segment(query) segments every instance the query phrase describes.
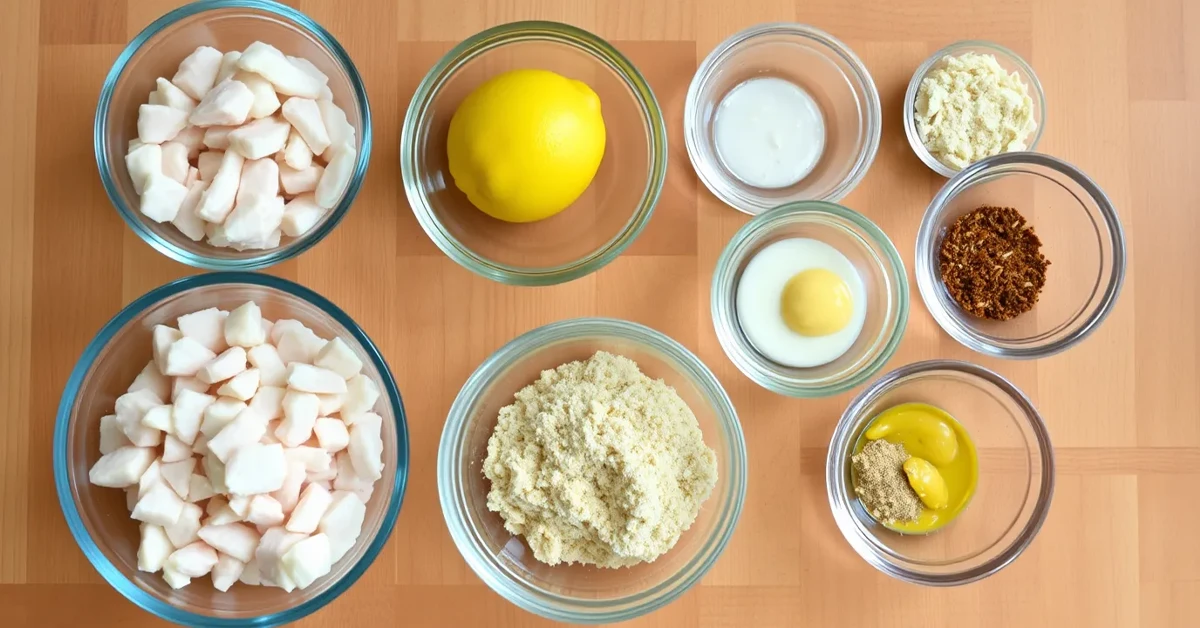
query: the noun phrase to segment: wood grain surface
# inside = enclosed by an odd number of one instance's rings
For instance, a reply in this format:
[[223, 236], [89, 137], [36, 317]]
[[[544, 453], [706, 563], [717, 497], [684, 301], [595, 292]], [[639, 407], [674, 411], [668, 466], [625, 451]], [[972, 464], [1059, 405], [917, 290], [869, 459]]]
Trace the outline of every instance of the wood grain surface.
[[[1200, 621], [1200, 331], [1200, 2], [1190, 0], [292, 0], [344, 43], [365, 78], [375, 118], [375, 147], [364, 189], [348, 218], [315, 249], [270, 271], [317, 289], [351, 314], [381, 346], [405, 396], [412, 438], [411, 478], [400, 520], [385, 551], [356, 587], [302, 624], [309, 626], [547, 626], [491, 593], [465, 565], [446, 532], [436, 495], [435, 447], [452, 397], [480, 360], [513, 336], [547, 322], [586, 314], [623, 317], [659, 328], [693, 350], [717, 373], [740, 411], [749, 450], [750, 476], [745, 510], [733, 541], [703, 582], [670, 606], [630, 624], [642, 626], [975, 626], [1186, 627]], [[837, 531], [827, 505], [821, 461], [834, 424], [850, 395], [804, 402], [776, 396], [752, 384], [723, 356], [708, 315], [708, 283], [720, 250], [746, 217], [720, 203], [696, 181], [683, 146], [681, 118], [686, 87], [697, 64], [722, 38], [747, 25], [776, 19], [810, 23], [834, 33], [861, 55], [877, 82], [884, 110], [883, 144], [868, 176], [844, 202], [879, 222], [910, 266], [918, 218], [942, 181], [918, 162], [906, 143], [898, 111], [912, 70], [933, 50], [957, 39], [980, 38], [1003, 43], [1033, 63], [1048, 94], [1048, 124], [1040, 149], [1075, 163], [1102, 184], [1120, 210], [1132, 254], [1127, 282], [1114, 312], [1094, 337], [1064, 355], [1036, 362], [991, 361], [967, 352], [938, 328], [915, 293], [906, 339], [888, 367], [937, 356], [977, 360], [1011, 378], [1033, 398], [1046, 417], [1059, 455], [1057, 493], [1048, 521], [1034, 544], [1016, 563], [985, 582], [950, 590], [920, 588], [890, 580], [861, 561]], [[56, 503], [51, 468], [53, 415], [68, 372], [87, 341], [123, 304], [165, 281], [193, 272], [153, 251], [124, 225], [102, 191], [91, 148], [92, 119], [102, 78], [126, 42], [179, 0], [2, 0], [0, 9], [0, 490], [0, 624], [8, 626], [147, 626], [159, 623], [108, 588], [72, 541]], [[594, 31], [623, 49], [648, 75], [670, 123], [671, 167], [663, 202], [639, 243], [600, 273], [557, 287], [518, 290], [479, 279], [440, 254], [417, 226], [400, 185], [397, 148], [403, 113], [421, 75], [450, 44], [492, 24], [527, 18], [560, 20]]]

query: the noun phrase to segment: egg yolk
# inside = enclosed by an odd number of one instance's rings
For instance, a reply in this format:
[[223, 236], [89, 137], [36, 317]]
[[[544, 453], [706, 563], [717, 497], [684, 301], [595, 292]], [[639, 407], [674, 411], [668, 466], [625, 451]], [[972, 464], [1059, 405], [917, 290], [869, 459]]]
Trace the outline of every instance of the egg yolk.
[[838, 274], [823, 268], [813, 268], [798, 273], [789, 279], [784, 288], [781, 298], [781, 311], [783, 320], [789, 329], [803, 336], [822, 336], [835, 333], [848, 325], [853, 314], [853, 303], [849, 287]]

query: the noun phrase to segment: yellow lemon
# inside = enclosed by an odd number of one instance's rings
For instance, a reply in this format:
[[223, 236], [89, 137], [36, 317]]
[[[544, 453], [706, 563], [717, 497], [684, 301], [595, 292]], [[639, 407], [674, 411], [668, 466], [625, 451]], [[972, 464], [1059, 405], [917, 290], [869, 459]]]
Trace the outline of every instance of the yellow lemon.
[[581, 196], [596, 174], [604, 153], [606, 136], [599, 97], [588, 85], [545, 70], [523, 69], [503, 73], [480, 85], [460, 104], [450, 123], [447, 145], [450, 172], [456, 185], [478, 209], [498, 219], [510, 222], [531, 222], [547, 218], [563, 210]]
[[854, 309], [849, 287], [838, 274], [823, 268], [812, 268], [798, 273], [788, 280], [781, 296], [781, 313], [785, 323], [791, 330], [804, 336], [822, 336], [834, 333], [842, 329], [850, 322]]

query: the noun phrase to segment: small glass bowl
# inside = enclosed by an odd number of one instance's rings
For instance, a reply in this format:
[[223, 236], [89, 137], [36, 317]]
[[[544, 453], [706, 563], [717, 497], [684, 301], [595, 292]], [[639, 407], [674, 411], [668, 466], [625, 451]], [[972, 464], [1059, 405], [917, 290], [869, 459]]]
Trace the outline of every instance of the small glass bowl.
[[[1075, 167], [1054, 157], [1025, 152], [996, 155], [973, 164], [948, 181], [930, 203], [919, 227], [914, 265], [918, 288], [926, 306], [939, 325], [954, 339], [974, 351], [1001, 358], [1036, 359], [1060, 353], [1080, 342], [1101, 325], [1114, 306], [1123, 284], [1126, 262], [1124, 234], [1115, 207], [1096, 183]], [[942, 238], [956, 218], [981, 206], [1005, 206], [1017, 209], [1027, 220], [1042, 241], [1042, 252], [1050, 262], [1045, 287], [1033, 309], [1005, 322], [978, 318], [961, 310], [940, 280], [939, 257]]]
[[[444, 429], [438, 454], [438, 484], [442, 510], [457, 548], [477, 575], [498, 594], [525, 610], [556, 621], [594, 624], [627, 621], [667, 605], [697, 583], [716, 561], [732, 535], [743, 506], [747, 477], [746, 451], [742, 431], [733, 406], [717, 379], [695, 355], [662, 333], [635, 323], [590, 317], [553, 323], [519, 336], [492, 355], [470, 376], [452, 405]], [[535, 381], [542, 371], [570, 361], [586, 359], [600, 349], [633, 359], [646, 375], [672, 385], [696, 416], [706, 444], [717, 452], [718, 482], [693, 523], [670, 551], [653, 562], [620, 569], [605, 569], [577, 564], [549, 566], [536, 560], [522, 538], [508, 533], [500, 516], [486, 507], [490, 483], [481, 471], [500, 408], [512, 403], [516, 392]]]
[[[500, 25], [478, 33], [455, 47], [432, 67], [417, 89], [405, 116], [401, 139], [401, 172], [407, 197], [421, 227], [446, 255], [475, 274], [508, 284], [532, 286], [562, 283], [590, 274], [613, 260], [637, 238], [650, 219], [664, 186], [667, 164], [667, 135], [662, 112], [648, 83], [628, 59], [603, 39], [583, 30], [560, 23], [529, 21]], [[557, 215], [536, 222], [517, 224], [497, 220], [478, 210], [456, 186], [449, 171], [446, 142], [450, 122], [461, 101], [483, 82], [506, 71], [527, 68], [545, 69], [588, 84], [599, 96], [606, 130], [606, 151], [596, 176], [580, 198]]]
[[[883, 573], [911, 583], [938, 586], [966, 584], [990, 576], [1014, 561], [1036, 537], [1050, 509], [1055, 479], [1054, 454], [1045, 424], [1030, 400], [1009, 381], [984, 367], [960, 361], [934, 360], [906, 365], [889, 373], [859, 394], [844, 412], [835, 429], [827, 455], [827, 493], [836, 523], [848, 542], [863, 559]], [[873, 419], [883, 411], [900, 403], [926, 403], [945, 410], [964, 426], [978, 449], [979, 479], [971, 504], [952, 521], [930, 535], [903, 535], [888, 529], [874, 520], [855, 496], [851, 475], [851, 458], [859, 440]]]
[[[828, 396], [849, 390], [867, 380], [888, 361], [897, 348], [905, 330], [909, 308], [908, 284], [902, 260], [887, 235], [863, 215], [839, 205], [817, 201], [806, 201], [784, 205], [755, 217], [735, 234], [718, 260], [711, 287], [711, 312], [719, 341], [727, 356], [747, 377], [771, 391], [788, 396], [806, 398]], [[761, 249], [776, 241], [798, 237], [815, 239], [834, 247], [849, 259], [862, 278], [867, 297], [867, 316], [861, 333], [851, 348], [833, 362], [810, 368], [789, 367], [770, 360], [754, 347], [742, 330], [736, 309], [737, 291], [742, 273], [750, 261]]]
[[[329, 604], [355, 583], [376, 559], [394, 528], [405, 492], [409, 460], [409, 443], [404, 410], [397, 386], [381, 354], [361, 328], [337, 306], [315, 292], [286, 280], [259, 273], [205, 273], [174, 281], [139, 297], [115, 315], [86, 347], [70, 375], [57, 412], [54, 434], [53, 467], [59, 503], [75, 541], [104, 580], [135, 605], [162, 619], [186, 626], [274, 626], [297, 621]], [[99, 458], [99, 417], [112, 413], [115, 402], [151, 357], [151, 329], [157, 324], [174, 325], [177, 316], [210, 307], [231, 310], [249, 300], [255, 301], [269, 319], [297, 318], [324, 338], [341, 337], [363, 361], [363, 372], [375, 382], [382, 394], [374, 410], [383, 417], [382, 439], [385, 469], [366, 508], [365, 522], [357, 544], [328, 574], [306, 589], [289, 593], [277, 588], [237, 585], [225, 594], [214, 589], [209, 578], [197, 578], [187, 587], [172, 591], [161, 575], [137, 570], [139, 525], [129, 517], [123, 490], [93, 486], [88, 479], [89, 470]]]
[[[270, 0], [200, 0], [171, 11], [151, 23], [126, 46], [109, 72], [102, 87], [94, 123], [94, 150], [101, 178], [108, 197], [130, 228], [153, 248], [175, 260], [193, 267], [215, 270], [252, 270], [264, 268], [297, 256], [326, 237], [343, 218], [359, 192], [366, 172], [372, 145], [371, 117], [364, 83], [345, 49], [323, 28], [301, 12]], [[274, 249], [241, 251], [209, 245], [205, 240], [194, 242], [169, 223], [159, 224], [141, 215], [139, 199], [124, 163], [129, 140], [137, 137], [138, 106], [146, 103], [158, 77], [172, 78], [180, 62], [198, 46], [207, 45], [222, 51], [241, 50], [256, 40], [265, 41], [289, 55], [306, 58], [328, 76], [335, 103], [344, 109], [349, 123], [355, 127], [358, 153], [350, 183], [340, 201], [305, 236], [284, 239], [282, 244]]]
[[[844, 43], [816, 28], [802, 24], [770, 23], [754, 26], [729, 37], [710, 53], [693, 76], [685, 102], [684, 122], [687, 153], [698, 176], [713, 194], [735, 209], [753, 215], [790, 202], [808, 200], [837, 201], [849, 194], [865, 175], [874, 160], [880, 141], [882, 128], [880, 98], [873, 80], [865, 65]], [[782, 78], [802, 88], [816, 101], [825, 119], [825, 148], [814, 170], [789, 187], [770, 189], [751, 186], [732, 174], [719, 157], [713, 138], [717, 107], [730, 91], [747, 80], [767, 76]]]
[[953, 177], [959, 170], [936, 159], [925, 146], [916, 127], [915, 116], [915, 104], [921, 81], [947, 56], [957, 56], [967, 53], [985, 54], [994, 56], [1001, 67], [1010, 73], [1015, 72], [1028, 88], [1033, 102], [1033, 117], [1036, 127], [1026, 141], [1027, 151], [1034, 151], [1044, 131], [1047, 107], [1043, 88], [1031, 66], [1014, 52], [998, 44], [985, 41], [969, 40], [954, 43], [937, 51], [918, 67], [909, 83], [905, 94], [903, 116], [905, 133], [911, 147], [920, 160], [935, 172], [947, 178]]

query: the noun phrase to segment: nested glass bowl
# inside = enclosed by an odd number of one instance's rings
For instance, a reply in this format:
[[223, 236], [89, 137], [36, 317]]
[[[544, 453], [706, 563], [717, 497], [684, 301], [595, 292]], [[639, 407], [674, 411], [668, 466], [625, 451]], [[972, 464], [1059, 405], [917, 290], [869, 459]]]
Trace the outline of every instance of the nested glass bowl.
[[[94, 123], [94, 151], [103, 186], [110, 200], [128, 226], [154, 249], [183, 264], [211, 270], [251, 270], [264, 268], [297, 256], [327, 236], [346, 215], [362, 186], [372, 147], [371, 116], [364, 83], [345, 49], [327, 31], [303, 13], [271, 0], [200, 0], [171, 11], [151, 23], [130, 42], [115, 61], [102, 86]], [[170, 223], [158, 224], [141, 214], [139, 199], [124, 163], [129, 141], [137, 137], [138, 105], [145, 104], [157, 78], [172, 78], [180, 62], [198, 46], [208, 45], [222, 51], [242, 50], [255, 40], [265, 41], [288, 55], [306, 58], [327, 75], [335, 103], [341, 107], [356, 132], [357, 158], [349, 184], [340, 201], [309, 232], [298, 238], [285, 237], [278, 248], [240, 251], [191, 240]]]
[[[611, 262], [636, 239], [650, 219], [662, 191], [667, 169], [667, 136], [662, 111], [649, 85], [632, 63], [609, 43], [585, 30], [553, 22], [516, 22], [487, 29], [460, 43], [433, 66], [418, 87], [405, 116], [401, 139], [401, 172], [407, 197], [421, 227], [446, 255], [469, 270], [492, 280], [518, 285], [551, 285], [585, 276]], [[446, 143], [450, 122], [460, 103], [479, 85], [505, 71], [530, 68], [548, 70], [588, 84], [599, 97], [606, 131], [605, 152], [597, 174], [580, 198], [560, 213], [540, 221], [516, 224], [495, 219], [474, 207], [455, 184], [449, 170]]]
[[[970, 349], [991, 356], [1018, 359], [1038, 359], [1066, 351], [1096, 330], [1113, 308], [1123, 285], [1126, 263], [1125, 239], [1117, 211], [1103, 190], [1083, 172], [1060, 159], [1036, 153], [1020, 152], [992, 156], [969, 166], [945, 184], [927, 208], [918, 231], [914, 265], [917, 284], [924, 303], [936, 321], [951, 337]], [[1042, 242], [1042, 252], [1049, 261], [1045, 286], [1032, 310], [1005, 321], [988, 320], [966, 313], [958, 306], [941, 280], [939, 256], [944, 234], [958, 217], [981, 206], [1011, 207], [1022, 213]]]
[[[155, 616], [178, 624], [216, 626], [274, 626], [296, 621], [324, 607], [355, 584], [379, 554], [395, 525], [405, 491], [409, 459], [409, 444], [404, 410], [397, 386], [380, 352], [363, 331], [348, 315], [322, 296], [293, 282], [257, 273], [210, 273], [183, 278], [155, 289], [133, 301], [107, 323], [85, 349], [69, 377], [56, 415], [53, 458], [55, 481], [59, 502], [73, 537], [100, 575], [124, 597]], [[363, 372], [375, 382], [382, 394], [374, 410], [384, 418], [382, 428], [384, 471], [367, 506], [364, 525], [357, 543], [331, 571], [308, 588], [289, 593], [275, 587], [254, 587], [238, 584], [223, 594], [212, 587], [210, 578], [198, 578], [181, 590], [172, 590], [159, 574], [137, 571], [138, 522], [130, 518], [123, 490], [91, 486], [88, 471], [100, 456], [99, 418], [112, 413], [115, 402], [151, 358], [151, 332], [155, 324], [174, 325], [177, 316], [213, 306], [230, 311], [248, 300], [254, 300], [268, 319], [291, 318], [299, 320], [322, 337], [341, 337], [363, 362]]]
[[977, 40], [967, 40], [953, 43], [935, 52], [916, 69], [908, 85], [905, 95], [903, 109], [903, 122], [906, 135], [911, 148], [920, 160], [933, 171], [947, 178], [952, 177], [960, 170], [937, 159], [924, 144], [917, 129], [915, 117], [917, 96], [922, 81], [948, 56], [958, 56], [969, 53], [993, 56], [1001, 67], [1009, 73], [1015, 73], [1027, 87], [1033, 104], [1032, 117], [1037, 126], [1025, 140], [1026, 151], [1034, 151], [1044, 131], [1047, 108], [1045, 94], [1037, 75], [1029, 64], [1012, 50], [992, 42]]
[[[713, 194], [735, 209], [753, 215], [790, 202], [809, 200], [837, 201], [849, 194], [865, 175], [874, 160], [880, 141], [882, 124], [880, 100], [874, 81], [863, 62], [842, 42], [822, 30], [804, 24], [770, 23], [747, 28], [724, 41], [706, 57], [692, 79], [685, 102], [684, 127], [688, 155], [698, 176]], [[740, 180], [722, 161], [713, 140], [718, 105], [730, 91], [748, 79], [766, 76], [780, 78], [802, 88], [815, 100], [825, 120], [825, 146], [815, 169], [793, 185], [777, 189], [759, 188]]]
[[[1032, 542], [1048, 515], [1053, 493], [1055, 474], [1053, 449], [1046, 426], [1032, 402], [1008, 380], [984, 367], [960, 361], [934, 360], [906, 365], [889, 373], [860, 393], [844, 412], [835, 429], [827, 455], [827, 491], [834, 518], [844, 537], [862, 558], [883, 573], [907, 582], [937, 586], [959, 585], [986, 578], [1013, 562]], [[967, 430], [977, 448], [979, 468], [978, 485], [969, 505], [956, 518], [928, 535], [903, 535], [886, 528], [871, 517], [854, 494], [850, 461], [856, 446], [873, 419], [891, 406], [913, 402], [930, 404], [948, 412]]]
[[[908, 283], [903, 263], [888, 236], [866, 217], [841, 205], [817, 201], [803, 201], [784, 205], [754, 217], [734, 235], [718, 260], [711, 285], [711, 313], [719, 342], [730, 360], [751, 380], [773, 392], [794, 397], [823, 397], [846, 391], [866, 381], [888, 361], [897, 348], [905, 330], [909, 309]], [[771, 360], [756, 348], [742, 329], [737, 310], [737, 295], [742, 273], [758, 252], [772, 243], [789, 238], [810, 238], [832, 246], [852, 263], [863, 283], [866, 294], [866, 318], [862, 330], [852, 346], [836, 360], [814, 367], [790, 367]]]
[[[744, 502], [747, 477], [746, 450], [741, 428], [732, 404], [713, 373], [686, 348], [659, 332], [635, 323], [611, 319], [583, 318], [549, 324], [518, 337], [494, 353], [470, 376], [452, 405], [443, 431], [438, 458], [438, 484], [442, 510], [455, 544], [472, 569], [493, 590], [520, 608], [554, 620], [578, 623], [606, 623], [624, 621], [646, 614], [675, 600], [698, 581], [716, 561], [732, 535]], [[541, 372], [571, 361], [587, 359], [599, 349], [632, 359], [646, 375], [672, 385], [694, 413], [706, 444], [716, 452], [718, 481], [695, 521], [671, 550], [653, 562], [620, 569], [605, 569], [577, 564], [549, 566], [536, 560], [522, 538], [507, 532], [500, 515], [487, 509], [488, 482], [481, 469], [501, 408], [512, 403], [516, 392], [535, 381]]]

